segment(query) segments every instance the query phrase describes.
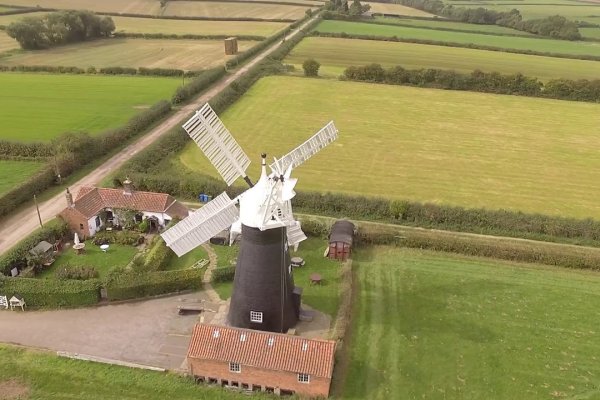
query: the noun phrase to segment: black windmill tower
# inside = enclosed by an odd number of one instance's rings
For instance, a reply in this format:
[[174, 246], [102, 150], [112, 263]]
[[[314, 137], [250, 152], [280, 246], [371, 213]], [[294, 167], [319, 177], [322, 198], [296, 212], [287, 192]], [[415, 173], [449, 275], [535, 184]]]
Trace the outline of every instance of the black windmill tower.
[[269, 166], [271, 172], [267, 174], [266, 155], [262, 154], [262, 171], [259, 179], [254, 185], [245, 172], [250, 163], [249, 159], [207, 102], [183, 127], [215, 167], [229, 186], [241, 176], [250, 187], [233, 200], [224, 192], [161, 235], [167, 244], [179, 257], [190, 251], [225, 229], [230, 228], [232, 234], [241, 233], [241, 240], [228, 319], [231, 326], [284, 333], [298, 321], [300, 306], [300, 291], [294, 286], [289, 251], [289, 246], [296, 246], [306, 237], [292, 214], [291, 201], [295, 194], [293, 189], [298, 180], [290, 177], [293, 168], [297, 167], [337, 138], [338, 131], [331, 121], [305, 142]]

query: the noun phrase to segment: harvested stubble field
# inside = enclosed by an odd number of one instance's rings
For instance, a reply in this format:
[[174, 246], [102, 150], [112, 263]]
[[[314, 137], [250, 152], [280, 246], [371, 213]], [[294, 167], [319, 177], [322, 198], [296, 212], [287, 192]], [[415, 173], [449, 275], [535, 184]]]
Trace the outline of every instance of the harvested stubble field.
[[[144, 39], [118, 38], [116, 39], [104, 39], [52, 48], [47, 50], [27, 51], [18, 52], [4, 57], [0, 57], [0, 65], [39, 65], [88, 67], [93, 66], [97, 68], [118, 66], [125, 67], [172, 68], [187, 70], [199, 70], [221, 65], [231, 56], [225, 56], [223, 42], [219, 40], [190, 40]], [[241, 41], [237, 43], [241, 53], [252, 46], [257, 42]]]
[[41, 168], [43, 164], [41, 162], [29, 161], [0, 160], [0, 196], [13, 188], [17, 185], [24, 182]]
[[401, 5], [401, 4], [386, 3], [374, 2], [365, 2], [371, 6], [370, 12], [374, 13], [387, 14], [399, 15], [406, 16], [429, 17], [433, 17], [434, 15], [421, 10]]
[[[600, 217], [600, 182], [596, 173], [600, 167], [600, 137], [593, 134], [600, 125], [600, 105], [523, 97], [291, 77], [267, 77], [255, 84], [244, 97], [224, 113], [223, 120], [243, 148], [254, 162], [249, 171], [251, 178], [259, 175], [259, 153], [266, 152], [270, 157], [283, 155], [333, 118], [341, 133], [337, 141], [293, 173], [300, 178], [299, 190], [342, 193], [414, 200], [473, 207], [500, 208], [574, 217]], [[180, 155], [181, 163], [190, 170], [217, 175], [196, 146], [191, 143]]]
[[26, 17], [38, 17], [47, 14], [47, 12], [33, 12], [35, 13], [14, 14], [4, 15], [0, 15], [0, 26], [7, 26], [11, 23], [22, 19]]
[[11, 50], [17, 49], [21, 48], [20, 47], [17, 41], [10, 37], [4, 32], [0, 30], [0, 53]]
[[175, 90], [181, 83], [181, 79], [148, 77], [107, 76], [56, 75], [38, 74], [1, 73], [0, 78], [0, 120], [0, 139], [19, 141], [47, 141], [64, 132], [83, 130], [96, 133], [106, 129], [120, 126], [135, 114], [162, 99], [169, 99]]
[[158, 15], [161, 9], [159, 0], [129, 0], [125, 1], [119, 0], [104, 0], [100, 1], [92, 0], [78, 0], [75, 2], [72, 0], [4, 0], [5, 3], [10, 3], [10, 5], [37, 7], [60, 9], [85, 9], [99, 12], [120, 13], [129, 13], [151, 15]]
[[600, 62], [549, 57], [452, 47], [353, 39], [308, 37], [304, 39], [296, 46], [285, 60], [286, 63], [295, 65], [301, 72], [301, 65], [309, 57], [321, 62], [321, 75], [338, 76], [349, 66], [360, 66], [372, 63], [378, 63], [384, 66], [400, 65], [408, 69], [431, 68], [448, 69], [464, 72], [470, 72], [477, 69], [487, 72], [496, 72], [508, 74], [520, 73], [544, 80], [560, 78], [581, 79], [598, 79]]
[[496, 25], [485, 25], [464, 23], [440, 19], [432, 20], [419, 19], [399, 18], [385, 17], [379, 16], [374, 18], [375, 21], [382, 23], [393, 25], [408, 25], [416, 27], [445, 29], [452, 30], [461, 30], [477, 32], [481, 32], [503, 34], [513, 34], [527, 36], [533, 36], [535, 35], [525, 32], [516, 30], [509, 28]]
[[356, 305], [349, 348], [349, 366], [342, 395], [346, 399], [506, 399], [599, 398], [600, 389], [595, 378], [599, 373], [600, 338], [598, 334], [600, 294], [600, 274], [456, 256], [433, 252], [383, 247], [356, 250], [353, 266], [357, 279]]
[[[166, 34], [174, 34], [183, 35], [187, 34], [202, 35], [243, 35], [270, 36], [287, 27], [288, 23], [274, 22], [232, 21], [204, 21], [160, 19], [121, 17], [112, 17], [116, 26], [116, 32], [137, 33], [155, 34], [159, 33]], [[2, 24], [2, 19], [0, 16], [0, 24]]]
[[[551, 39], [507, 36], [443, 31], [422, 28], [361, 23], [342, 21], [323, 21], [314, 29], [320, 32], [331, 33], [343, 33], [359, 35], [394, 37], [409, 39], [427, 40], [484, 46], [491, 46], [506, 49], [525, 50], [573, 55], [583, 55], [600, 56], [600, 43], [596, 42], [557, 40]], [[600, 63], [598, 63], [598, 71], [600, 71]]]
[[306, 7], [291, 5], [252, 3], [217, 2], [203, 1], [176, 1], [167, 3], [167, 7], [162, 15], [169, 16], [197, 16], [227, 18], [244, 18], [285, 19], [299, 19], [305, 16], [305, 11], [311, 7]]

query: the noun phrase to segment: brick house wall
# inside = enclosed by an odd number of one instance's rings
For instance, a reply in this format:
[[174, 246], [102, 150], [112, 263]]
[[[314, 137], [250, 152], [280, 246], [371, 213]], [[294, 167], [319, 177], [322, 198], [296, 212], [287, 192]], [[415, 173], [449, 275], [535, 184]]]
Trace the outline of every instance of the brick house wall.
[[300, 395], [315, 397], [328, 397], [332, 379], [310, 375], [310, 383], [304, 383], [298, 382], [298, 374], [290, 372], [270, 370], [258, 368], [241, 364], [241, 371], [237, 373], [230, 371], [228, 362], [188, 358], [188, 364], [191, 375], [197, 378], [201, 378], [206, 381], [210, 379], [216, 379], [230, 385], [235, 381], [241, 389], [243, 384], [248, 385], [249, 389], [260, 387], [262, 391], [268, 388], [274, 388], [278, 394], [277, 389], [288, 391], [292, 391]]
[[[70, 228], [73, 232], [77, 232], [79, 236], [82, 240], [90, 236], [90, 231], [88, 223], [88, 219], [80, 213], [69, 208], [67, 208], [59, 214], [66, 222]], [[83, 224], [83, 229], [79, 228]]]

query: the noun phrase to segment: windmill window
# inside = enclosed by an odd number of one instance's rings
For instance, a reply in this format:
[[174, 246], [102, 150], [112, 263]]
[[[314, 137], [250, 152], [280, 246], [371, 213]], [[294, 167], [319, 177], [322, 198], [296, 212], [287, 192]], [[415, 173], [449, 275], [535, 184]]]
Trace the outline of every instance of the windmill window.
[[263, 313], [261, 312], [254, 311], [250, 311], [250, 321], [253, 322], [258, 323], [262, 323], [263, 321]]
[[239, 363], [231, 362], [229, 364], [229, 371], [232, 372], [237, 373], [241, 373], [241, 367]]
[[305, 373], [298, 373], [298, 382], [303, 383], [309, 383], [310, 381], [310, 375]]

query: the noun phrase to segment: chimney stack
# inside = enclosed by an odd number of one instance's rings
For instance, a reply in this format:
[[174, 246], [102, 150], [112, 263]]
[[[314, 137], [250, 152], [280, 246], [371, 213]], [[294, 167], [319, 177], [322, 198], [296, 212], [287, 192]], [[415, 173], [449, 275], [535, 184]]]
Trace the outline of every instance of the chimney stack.
[[126, 195], [131, 195], [133, 191], [133, 186], [131, 181], [128, 176], [124, 182], [123, 180], [123, 193]]
[[70, 208], [73, 208], [74, 206], [73, 197], [68, 188], [66, 190], [66, 194], [65, 194], [67, 202], [67, 206]]

